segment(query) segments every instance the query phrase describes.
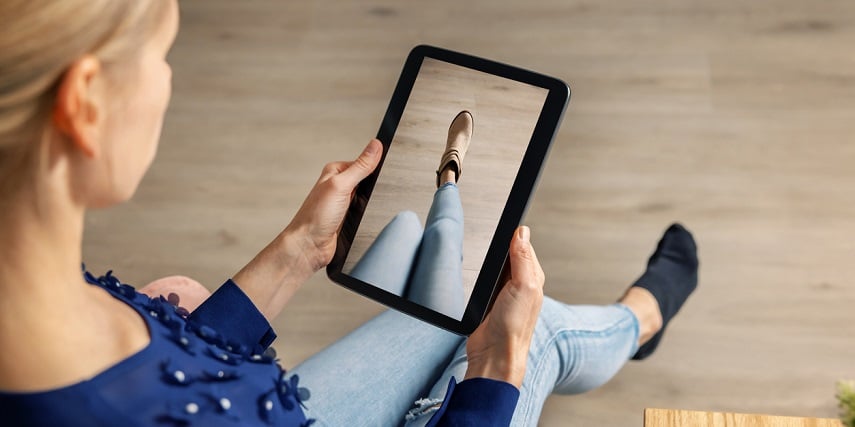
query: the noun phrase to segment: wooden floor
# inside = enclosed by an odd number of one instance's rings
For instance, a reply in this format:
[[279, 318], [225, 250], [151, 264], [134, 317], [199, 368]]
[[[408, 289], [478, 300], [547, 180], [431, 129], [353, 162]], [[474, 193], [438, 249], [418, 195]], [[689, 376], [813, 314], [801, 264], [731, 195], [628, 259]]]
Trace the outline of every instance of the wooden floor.
[[[855, 51], [855, 2], [848, 0], [802, 1], [592, 0], [399, 2], [182, 0], [182, 29], [170, 58], [174, 71], [174, 94], [157, 160], [132, 203], [89, 216], [84, 258], [94, 272], [112, 267], [123, 280], [140, 284], [171, 273], [193, 276], [213, 288], [244, 264], [289, 222], [325, 162], [353, 158], [376, 131], [404, 59], [411, 46], [427, 42], [552, 74], [571, 83], [573, 97], [526, 222], [548, 277], [547, 294], [572, 303], [610, 303], [637, 277], [661, 232], [673, 221], [681, 221], [696, 234], [702, 263], [699, 288], [672, 325], [656, 355], [643, 363], [630, 363], [606, 386], [581, 396], [556, 396], [546, 403], [542, 426], [641, 426], [644, 407], [826, 417], [835, 416], [834, 381], [855, 376]], [[276, 345], [286, 365], [294, 365], [380, 311], [382, 307], [332, 284], [320, 273], [305, 286], [276, 324], [280, 337]]]

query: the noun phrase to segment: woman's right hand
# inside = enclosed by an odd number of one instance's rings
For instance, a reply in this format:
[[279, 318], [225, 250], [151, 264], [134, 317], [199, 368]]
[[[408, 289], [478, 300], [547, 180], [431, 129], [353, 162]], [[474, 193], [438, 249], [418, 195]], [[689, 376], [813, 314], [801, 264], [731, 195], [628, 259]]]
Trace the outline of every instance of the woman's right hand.
[[329, 163], [324, 168], [320, 177], [290, 224], [266, 247], [251, 261], [233, 277], [234, 282], [245, 292], [269, 321], [275, 318], [297, 290], [311, 275], [328, 264], [334, 255], [338, 233], [357, 186], [365, 178], [377, 167], [382, 156], [383, 146], [377, 139], [371, 141], [355, 160]]
[[507, 382], [519, 388], [524, 378], [528, 353], [532, 337], [542, 304], [545, 277], [529, 239], [530, 231], [528, 227], [522, 226], [517, 229], [509, 249], [510, 274], [484, 321], [469, 338], [467, 344], [468, 368], [466, 374], [466, 379], [478, 377], [488, 378]]
[[323, 268], [330, 263], [334, 255], [338, 236], [344, 218], [353, 199], [355, 190], [359, 183], [371, 174], [379, 164], [383, 151], [383, 144], [375, 138], [368, 144], [360, 155], [353, 161], [342, 161], [330, 163], [325, 166], [319, 179], [306, 198], [301, 207], [284, 232], [289, 235], [302, 246], [301, 255], [307, 262], [313, 273]]

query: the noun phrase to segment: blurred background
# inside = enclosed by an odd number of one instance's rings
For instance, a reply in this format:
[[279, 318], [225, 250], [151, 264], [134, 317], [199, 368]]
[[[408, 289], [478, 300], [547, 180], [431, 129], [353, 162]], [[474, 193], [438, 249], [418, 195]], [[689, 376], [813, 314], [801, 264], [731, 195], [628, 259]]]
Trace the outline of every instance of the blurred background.
[[[90, 215], [84, 250], [88, 268], [95, 273], [111, 268], [126, 282], [140, 286], [156, 278], [177, 274], [189, 275], [214, 290], [286, 226], [327, 161], [353, 159], [376, 132], [408, 50], [420, 43], [432, 44], [532, 69], [568, 81], [574, 92], [526, 221], [547, 276], [546, 294], [562, 301], [583, 304], [611, 304], [641, 272], [662, 231], [675, 220], [695, 232], [701, 261], [700, 286], [670, 327], [656, 354], [644, 362], [632, 362], [604, 387], [580, 396], [554, 396], [546, 403], [541, 426], [641, 426], [643, 408], [654, 407], [835, 417], [834, 382], [855, 376], [855, 22], [855, 3], [850, 0], [783, 1], [585, 0], [426, 2], [366, 1], [181, 0], [182, 26], [170, 59], [174, 72], [174, 92], [157, 159], [131, 203]], [[383, 307], [333, 284], [320, 272], [307, 283], [274, 324], [279, 335], [275, 345], [285, 367], [293, 366], [381, 311]]]

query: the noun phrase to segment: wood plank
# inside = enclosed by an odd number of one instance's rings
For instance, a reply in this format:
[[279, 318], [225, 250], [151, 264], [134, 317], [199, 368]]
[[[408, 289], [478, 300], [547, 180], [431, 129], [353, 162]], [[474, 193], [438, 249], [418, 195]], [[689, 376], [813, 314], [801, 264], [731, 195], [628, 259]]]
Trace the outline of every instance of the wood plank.
[[792, 417], [777, 416], [767, 415], [677, 410], [647, 408], [644, 412], [644, 427], [677, 427], [681, 426], [704, 427], [843, 427], [841, 420], [831, 419]]

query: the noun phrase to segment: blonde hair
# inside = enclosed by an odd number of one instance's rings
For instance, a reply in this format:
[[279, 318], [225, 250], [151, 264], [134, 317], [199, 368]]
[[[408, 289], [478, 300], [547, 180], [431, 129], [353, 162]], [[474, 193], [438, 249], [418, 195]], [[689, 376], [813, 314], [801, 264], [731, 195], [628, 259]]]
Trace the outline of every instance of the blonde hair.
[[0, 5], [0, 187], [6, 187], [10, 179], [20, 174], [21, 168], [26, 168], [28, 153], [32, 153], [47, 127], [59, 83], [64, 73], [74, 61], [87, 54], [92, 54], [99, 58], [106, 67], [119, 63], [143, 44], [162, 20], [169, 4], [167, 0], [1, 0]]

